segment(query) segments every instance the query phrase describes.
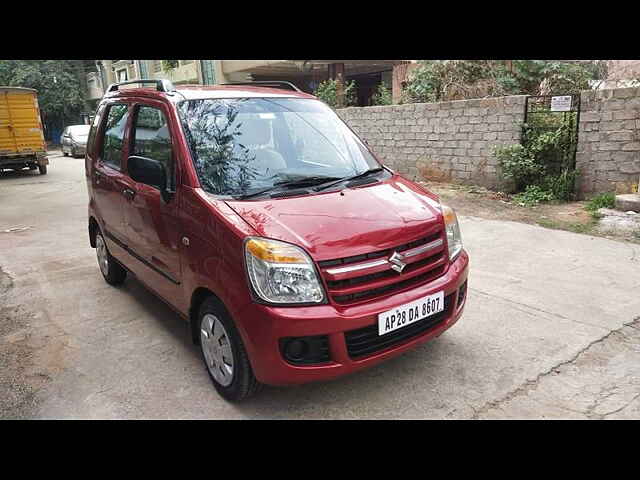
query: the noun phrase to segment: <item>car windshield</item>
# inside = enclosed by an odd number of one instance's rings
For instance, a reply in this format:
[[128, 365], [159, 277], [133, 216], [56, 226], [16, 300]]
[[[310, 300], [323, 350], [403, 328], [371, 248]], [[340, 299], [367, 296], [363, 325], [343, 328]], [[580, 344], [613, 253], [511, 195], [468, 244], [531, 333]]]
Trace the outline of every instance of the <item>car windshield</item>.
[[74, 137], [80, 137], [78, 138], [86, 137], [89, 133], [91, 125], [77, 125], [79, 126], [75, 126], [69, 127], [69, 133]]
[[235, 99], [205, 99], [184, 101], [179, 104], [179, 112], [201, 184], [205, 191], [219, 195], [239, 196], [250, 195], [289, 182], [312, 180], [317, 183], [349, 177], [381, 167], [365, 146], [328, 106], [318, 100], [289, 98], [239, 98]]

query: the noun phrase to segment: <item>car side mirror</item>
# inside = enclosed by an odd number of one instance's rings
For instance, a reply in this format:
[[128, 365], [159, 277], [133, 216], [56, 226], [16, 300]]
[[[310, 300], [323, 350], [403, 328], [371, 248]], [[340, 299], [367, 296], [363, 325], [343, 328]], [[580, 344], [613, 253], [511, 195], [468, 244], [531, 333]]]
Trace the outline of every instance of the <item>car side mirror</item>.
[[152, 186], [158, 188], [163, 193], [166, 189], [166, 179], [167, 177], [165, 167], [161, 162], [150, 158], [138, 156], [129, 156], [128, 158], [127, 167], [129, 175], [134, 181]]

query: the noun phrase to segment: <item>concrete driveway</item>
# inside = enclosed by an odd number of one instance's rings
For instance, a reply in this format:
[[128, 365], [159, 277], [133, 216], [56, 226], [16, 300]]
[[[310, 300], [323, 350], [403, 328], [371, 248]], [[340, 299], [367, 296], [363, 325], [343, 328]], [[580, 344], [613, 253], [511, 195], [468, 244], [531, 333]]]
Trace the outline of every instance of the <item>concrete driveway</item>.
[[52, 156], [48, 176], [30, 172], [0, 174], [0, 418], [282, 418], [301, 419], [640, 418], [640, 246], [512, 222], [460, 218], [463, 237], [471, 258], [470, 289], [465, 315], [459, 323], [438, 339], [400, 357], [366, 371], [331, 382], [288, 388], [269, 388], [240, 406], [227, 403], [216, 394], [183, 322], [165, 305], [130, 276], [120, 289], [104, 283], [87, 238], [86, 217], [87, 200], [83, 160]]

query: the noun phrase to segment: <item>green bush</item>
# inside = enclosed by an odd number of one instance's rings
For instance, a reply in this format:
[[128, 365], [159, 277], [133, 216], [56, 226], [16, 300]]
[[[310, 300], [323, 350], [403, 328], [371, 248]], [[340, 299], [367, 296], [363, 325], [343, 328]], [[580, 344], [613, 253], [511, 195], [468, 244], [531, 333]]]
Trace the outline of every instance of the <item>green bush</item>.
[[162, 70], [166, 73], [173, 69], [177, 68], [179, 65], [179, 61], [177, 60], [161, 60], [161, 66]]
[[[337, 96], [337, 80], [329, 79], [320, 83], [314, 92], [314, 95], [326, 103], [333, 108], [338, 107]], [[356, 89], [356, 82], [353, 80], [344, 84], [344, 106], [352, 106], [357, 104]]]
[[496, 146], [493, 150], [493, 155], [498, 159], [502, 174], [506, 178], [514, 181], [516, 191], [522, 191], [528, 185], [535, 184], [537, 180], [544, 172], [544, 167], [538, 162], [533, 154], [523, 146], [518, 144], [503, 146]]
[[609, 208], [611, 209], [615, 207], [615, 194], [608, 192], [597, 195], [590, 199], [586, 206], [586, 210], [591, 212], [596, 213], [598, 209], [603, 208]]
[[390, 105], [393, 103], [392, 98], [392, 91], [388, 88], [382, 83], [378, 87], [377, 91], [372, 97], [372, 105]]
[[574, 200], [575, 196], [574, 190], [577, 173], [575, 170], [571, 170], [567, 168], [563, 170], [560, 174], [547, 176], [544, 180], [543, 184], [546, 190], [550, 191], [553, 195], [555, 199], [563, 201], [569, 201]]
[[526, 206], [528, 207], [536, 205], [540, 203], [547, 202], [554, 200], [555, 198], [552, 192], [544, 189], [543, 187], [536, 185], [528, 185], [524, 192], [518, 194], [513, 197], [514, 202], [522, 206]]
[[498, 160], [503, 177], [513, 181], [516, 192], [523, 192], [527, 186], [536, 185], [547, 191], [551, 192], [557, 200], [568, 201], [574, 198], [574, 187], [577, 173], [573, 168], [573, 151], [575, 130], [570, 125], [565, 123], [554, 127], [546, 124], [540, 125], [540, 120], [536, 120], [536, 124], [523, 124], [522, 144], [499, 146], [494, 147], [493, 154]]

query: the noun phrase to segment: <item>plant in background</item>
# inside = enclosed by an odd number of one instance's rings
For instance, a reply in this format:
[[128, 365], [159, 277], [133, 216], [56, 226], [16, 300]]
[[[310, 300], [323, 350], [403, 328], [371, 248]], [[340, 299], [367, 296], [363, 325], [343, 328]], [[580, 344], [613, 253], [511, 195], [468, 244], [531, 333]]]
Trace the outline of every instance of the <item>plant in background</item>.
[[372, 105], [390, 105], [393, 103], [392, 96], [392, 91], [388, 88], [382, 83], [378, 87], [377, 91], [372, 97]]
[[514, 202], [519, 205], [528, 207], [536, 205], [543, 202], [548, 202], [555, 199], [554, 194], [538, 185], [528, 185], [525, 190], [525, 191], [513, 196]]
[[544, 166], [539, 163], [531, 152], [523, 146], [518, 144], [513, 145], [499, 146], [495, 146], [492, 153], [498, 160], [501, 170], [502, 175], [506, 178], [513, 181], [516, 191], [522, 191], [528, 185], [535, 184], [544, 172]]
[[[314, 92], [314, 95], [335, 109], [338, 106], [337, 97], [337, 87], [338, 81], [334, 79], [329, 79], [320, 83]], [[344, 83], [344, 107], [355, 105], [357, 104], [356, 91], [356, 84], [354, 80]]]
[[554, 118], [538, 119], [531, 120], [535, 123], [523, 125], [522, 140], [521, 144], [494, 147], [493, 154], [498, 160], [503, 177], [513, 181], [516, 192], [523, 192], [528, 186], [535, 185], [552, 194], [556, 200], [567, 201], [574, 199], [574, 189], [577, 173], [573, 166], [573, 157], [575, 142], [575, 128], [569, 123], [556, 123]]
[[593, 217], [597, 218], [599, 217], [598, 210], [601, 208], [609, 208], [611, 209], [615, 207], [615, 194], [610, 192], [599, 194], [590, 199], [586, 205], [585, 208]]
[[606, 61], [514, 60], [510, 61], [494, 60], [440, 60], [438, 61], [420, 61], [418, 67], [412, 71], [403, 90], [403, 103], [414, 103], [435, 102], [444, 100], [502, 96], [516, 94], [542, 95], [577, 93], [590, 88], [589, 81], [606, 78]]
[[79, 75], [77, 61], [73, 60], [0, 60], [0, 85], [27, 87], [36, 89], [38, 93], [38, 100], [45, 125], [49, 129], [59, 128], [60, 130], [70, 122], [79, 123], [81, 112], [85, 109], [84, 100], [86, 89], [82, 89], [82, 77], [87, 78], [83, 68]]
[[546, 177], [543, 182], [544, 187], [553, 194], [554, 198], [558, 200], [567, 202], [575, 199], [575, 191], [574, 193], [576, 179], [578, 174], [577, 171], [566, 168], [559, 175], [550, 175]]
[[177, 60], [161, 60], [161, 66], [162, 70], [166, 73], [173, 69], [177, 68], [179, 65], [179, 61]]

